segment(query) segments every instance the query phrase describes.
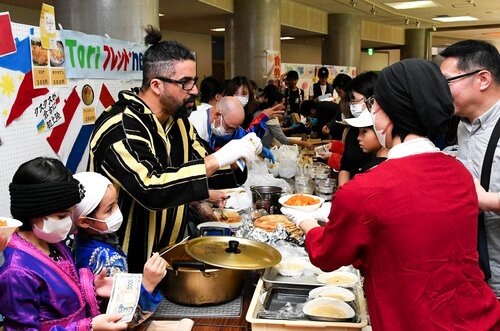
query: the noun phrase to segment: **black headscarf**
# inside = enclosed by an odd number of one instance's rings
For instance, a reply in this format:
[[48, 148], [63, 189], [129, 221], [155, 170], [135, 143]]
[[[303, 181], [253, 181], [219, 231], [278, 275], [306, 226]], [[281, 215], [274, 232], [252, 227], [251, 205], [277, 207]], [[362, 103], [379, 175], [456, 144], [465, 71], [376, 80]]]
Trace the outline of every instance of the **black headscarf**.
[[454, 109], [451, 93], [447, 82], [436, 63], [421, 59], [405, 59], [382, 70], [379, 76], [374, 92], [375, 99], [397, 128], [404, 132], [427, 136], [444, 132], [453, 113]]

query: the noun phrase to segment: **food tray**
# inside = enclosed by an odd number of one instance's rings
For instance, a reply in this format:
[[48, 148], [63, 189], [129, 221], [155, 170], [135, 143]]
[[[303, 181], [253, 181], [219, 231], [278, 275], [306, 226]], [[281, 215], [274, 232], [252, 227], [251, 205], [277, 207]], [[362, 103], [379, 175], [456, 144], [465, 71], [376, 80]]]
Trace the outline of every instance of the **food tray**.
[[267, 291], [262, 308], [265, 310], [260, 312], [259, 312], [257, 316], [264, 319], [290, 319], [290, 318], [283, 316], [276, 318], [277, 314], [276, 312], [285, 307], [288, 303], [295, 308], [298, 305], [305, 303], [308, 299], [309, 295], [309, 291], [315, 287], [305, 287], [299, 288], [295, 287], [291, 287], [271, 286]]
[[360, 285], [355, 289], [355, 293], [358, 304], [357, 312], [359, 313], [358, 318], [358, 322], [327, 322], [308, 320], [288, 320], [266, 319], [261, 318], [257, 315], [264, 309], [260, 299], [264, 290], [264, 281], [261, 277], [257, 285], [245, 318], [251, 325], [252, 331], [271, 331], [292, 330], [296, 331], [315, 330], [342, 331], [351, 331], [360, 330], [367, 325], [367, 321], [366, 306], [361, 287]]
[[279, 273], [277, 269], [273, 267], [268, 267], [265, 271], [262, 277], [264, 284], [265, 288], [275, 285], [283, 285], [291, 287], [310, 286], [316, 287], [326, 285], [316, 280], [317, 274], [311, 274], [303, 275], [299, 277], [293, 277], [283, 276]]

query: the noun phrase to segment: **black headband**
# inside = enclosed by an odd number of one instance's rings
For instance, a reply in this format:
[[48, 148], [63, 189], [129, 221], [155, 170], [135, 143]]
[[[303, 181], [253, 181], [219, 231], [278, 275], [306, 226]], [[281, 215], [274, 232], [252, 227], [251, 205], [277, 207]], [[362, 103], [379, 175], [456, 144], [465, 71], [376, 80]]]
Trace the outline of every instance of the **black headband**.
[[14, 218], [22, 220], [30, 219], [36, 217], [49, 215], [53, 213], [65, 210], [79, 203], [84, 198], [84, 190], [76, 179], [71, 182], [58, 182], [34, 184], [17, 184], [11, 183], [9, 186], [11, 201], [11, 213]]

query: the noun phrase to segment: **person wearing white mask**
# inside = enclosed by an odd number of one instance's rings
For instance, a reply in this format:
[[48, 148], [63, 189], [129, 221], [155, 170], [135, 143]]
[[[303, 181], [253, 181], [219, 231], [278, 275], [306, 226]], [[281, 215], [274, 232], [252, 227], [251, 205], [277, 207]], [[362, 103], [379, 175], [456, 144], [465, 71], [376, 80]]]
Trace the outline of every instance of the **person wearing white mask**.
[[[264, 111], [254, 118], [255, 113], [259, 110], [259, 103], [256, 97], [254, 88], [252, 86], [251, 81], [244, 76], [236, 76], [230, 80], [226, 88], [226, 96], [234, 96], [239, 100], [244, 108], [245, 117], [240, 126], [245, 130], [250, 128], [256, 123], [265, 122], [278, 116], [284, 114], [284, 104], [279, 104], [264, 110]], [[267, 115], [267, 119], [263, 117]]]
[[[77, 267], [83, 268], [88, 267], [95, 275], [105, 270], [108, 277], [120, 272], [128, 272], [126, 255], [118, 244], [118, 237], [115, 232], [120, 228], [123, 220], [117, 201], [117, 192], [111, 181], [99, 173], [91, 172], [81, 172], [73, 176], [83, 185], [85, 192], [85, 197], [76, 205], [71, 217], [78, 229], [74, 254]], [[142, 283], [138, 309], [134, 318], [134, 327], [150, 317], [163, 298], [159, 291], [155, 288], [165, 275], [166, 261], [155, 252], [147, 261], [144, 267]]]
[[69, 170], [57, 159], [42, 157], [38, 157], [21, 165], [16, 172], [9, 187], [12, 216], [24, 223], [12, 237], [4, 251], [5, 261], [0, 268], [0, 314], [4, 316], [4, 326], [6, 330], [80, 330], [125, 330], [128, 324], [119, 321], [123, 314], [100, 314], [97, 297], [110, 297], [113, 278], [105, 276], [105, 272], [94, 276], [88, 268], [78, 269], [75, 265], [70, 251], [63, 242], [72, 229], [71, 214], [76, 204], [80, 202], [85, 193], [80, 183], [73, 178]]
[[[345, 145], [340, 164], [338, 179], [338, 185], [340, 186], [344, 184], [355, 176], [365, 164], [369, 163], [372, 157], [371, 154], [364, 153], [358, 143], [359, 130], [357, 127], [347, 126], [344, 132], [344, 140]], [[352, 118], [358, 118], [367, 107], [365, 101], [369, 97], [373, 95], [373, 91], [378, 77], [376, 73], [372, 72], [367, 72], [359, 75], [350, 81], [345, 88], [350, 111]]]

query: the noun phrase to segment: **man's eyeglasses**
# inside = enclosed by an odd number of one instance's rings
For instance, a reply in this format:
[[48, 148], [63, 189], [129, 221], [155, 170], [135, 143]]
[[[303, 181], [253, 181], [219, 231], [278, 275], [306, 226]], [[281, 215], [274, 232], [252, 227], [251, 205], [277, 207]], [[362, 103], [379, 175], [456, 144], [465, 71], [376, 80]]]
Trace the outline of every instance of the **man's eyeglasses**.
[[172, 83], [181, 85], [183, 90], [187, 91], [191, 91], [197, 83], [198, 77], [193, 78], [195, 79], [176, 80], [165, 77], [155, 77], [155, 78], [164, 82]]
[[370, 96], [369, 98], [365, 99], [364, 100], [364, 101], [369, 112], [373, 111], [372, 110], [372, 108], [374, 104], [375, 100], [374, 96]]
[[449, 83], [465, 77], [471, 76], [476, 74], [485, 69], [479, 69], [471, 72], [462, 74], [448, 78], [446, 78], [447, 82]]

